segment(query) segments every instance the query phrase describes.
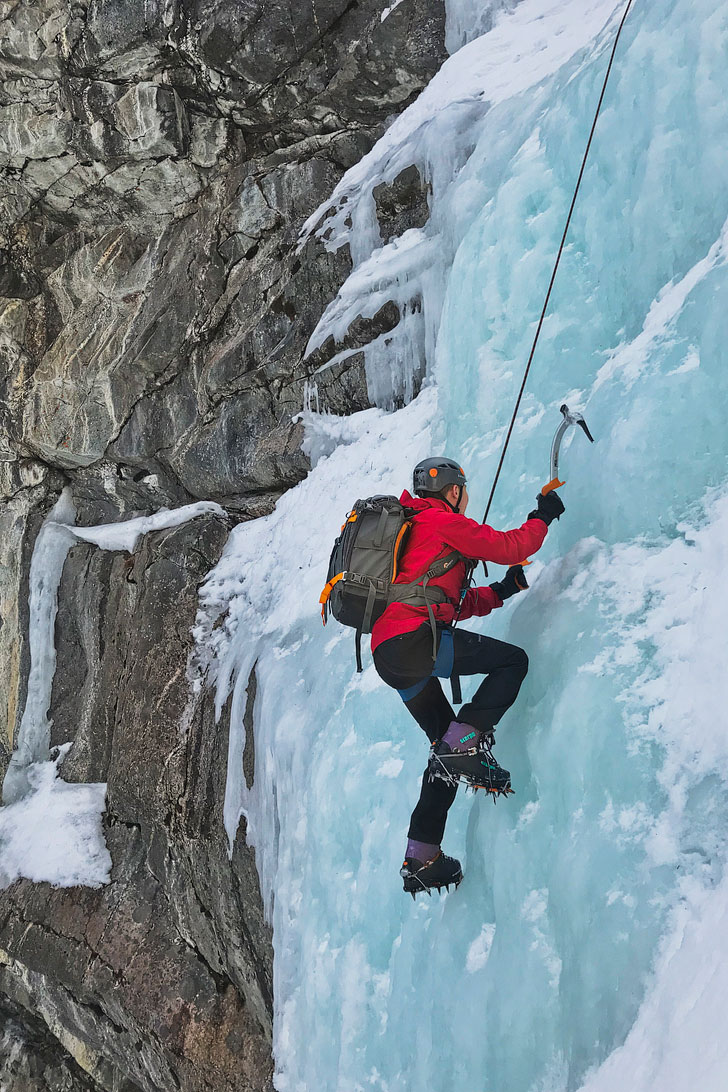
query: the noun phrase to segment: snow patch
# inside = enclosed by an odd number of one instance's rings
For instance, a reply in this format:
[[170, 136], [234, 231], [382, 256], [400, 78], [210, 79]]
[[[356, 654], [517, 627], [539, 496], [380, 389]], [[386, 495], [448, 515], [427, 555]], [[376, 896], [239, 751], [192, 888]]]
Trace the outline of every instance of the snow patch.
[[391, 14], [398, 7], [399, 7], [403, 0], [394, 0], [394, 2], [381, 13], [380, 20], [383, 23]]
[[470, 975], [481, 970], [486, 966], [495, 935], [495, 926], [492, 922], [484, 924], [478, 937], [471, 943], [466, 956], [466, 970]]
[[68, 743], [61, 747], [55, 760], [31, 764], [26, 772], [30, 793], [11, 805], [0, 808], [0, 888], [7, 887], [21, 877], [37, 883], [46, 882], [59, 887], [83, 886], [98, 887], [109, 882], [111, 871], [111, 860], [101, 829], [101, 816], [105, 808], [106, 784], [73, 784], [63, 781], [58, 775], [58, 766], [72, 744]]

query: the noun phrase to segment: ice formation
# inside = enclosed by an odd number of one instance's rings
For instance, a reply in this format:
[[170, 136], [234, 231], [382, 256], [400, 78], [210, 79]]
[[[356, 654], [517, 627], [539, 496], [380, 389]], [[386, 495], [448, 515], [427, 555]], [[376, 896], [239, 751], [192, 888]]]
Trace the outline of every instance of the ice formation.
[[21, 876], [62, 886], [85, 884], [95, 887], [109, 879], [111, 863], [99, 822], [105, 806], [106, 784], [67, 784], [57, 776], [59, 764], [71, 743], [65, 745], [51, 759], [49, 710], [56, 663], [54, 629], [58, 603], [58, 590], [67, 553], [76, 542], [87, 541], [102, 549], [134, 551], [140, 536], [150, 531], [177, 526], [205, 512], [224, 512], [215, 502], [200, 502], [116, 523], [86, 527], [75, 525], [76, 516], [69, 488], [64, 490], [44, 523], [36, 539], [30, 569], [30, 611], [29, 632], [30, 666], [27, 697], [15, 748], [3, 784], [4, 807], [0, 807], [0, 886], [5, 886]]
[[[725, 634], [728, 521], [725, 345], [728, 322], [725, 226], [728, 209], [726, 82], [727, 8], [716, 0], [670, 0], [660, 5], [635, 4], [625, 29], [532, 377], [490, 518], [496, 527], [520, 524], [548, 470], [548, 450], [562, 400], [584, 412], [598, 443], [563, 450], [566, 513], [532, 567], [532, 590], [479, 626], [527, 648], [532, 666], [521, 696], [499, 731], [499, 757], [513, 773], [517, 796], [505, 805], [460, 798], [451, 812], [445, 848], [463, 859], [466, 877], [458, 892], [414, 904], [403, 898], [397, 873], [426, 749], [425, 739], [370, 664], [356, 677], [351, 632], [320, 626], [316, 603], [331, 543], [354, 498], [407, 486], [412, 463], [432, 450], [446, 450], [467, 464], [474, 515], [481, 514], [545, 290], [622, 5], [610, 0], [538, 0], [493, 4], [449, 0], [449, 36], [456, 55], [323, 205], [332, 248], [349, 241], [356, 267], [311, 340], [313, 346], [388, 299], [423, 302], [418, 331], [406, 325], [386, 352], [376, 345], [366, 360], [371, 387], [383, 408], [402, 385], [409, 338], [424, 339], [430, 377], [420, 396], [396, 414], [377, 408], [344, 420], [304, 410], [313, 470], [266, 518], [237, 528], [203, 592], [196, 634], [209, 659], [219, 707], [233, 694], [225, 823], [231, 840], [244, 813], [275, 932], [276, 1086], [281, 1092], [452, 1092], [595, 1092], [725, 1088], [728, 1054], [717, 1024], [726, 994], [724, 832], [728, 817]], [[376, 231], [371, 190], [414, 162], [433, 186], [427, 227], [383, 247]], [[240, 776], [247, 681], [256, 668], [256, 780], [249, 790]]]

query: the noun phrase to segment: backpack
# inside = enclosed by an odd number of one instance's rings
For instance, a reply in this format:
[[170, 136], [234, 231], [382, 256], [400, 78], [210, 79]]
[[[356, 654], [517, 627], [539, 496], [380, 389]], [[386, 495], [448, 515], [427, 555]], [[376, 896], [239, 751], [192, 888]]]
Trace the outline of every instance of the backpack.
[[395, 496], [374, 496], [356, 502], [348, 515], [334, 544], [330, 560], [326, 584], [320, 596], [322, 619], [325, 626], [329, 612], [338, 622], [356, 629], [356, 655], [357, 671], [362, 672], [361, 649], [362, 633], [370, 633], [374, 624], [392, 602], [402, 602], [426, 607], [433, 634], [433, 658], [437, 648], [437, 633], [432, 604], [446, 602], [448, 597], [440, 587], [427, 588], [428, 581], [444, 574], [463, 556], [455, 550], [436, 560], [414, 583], [394, 584], [415, 511], [405, 508]]

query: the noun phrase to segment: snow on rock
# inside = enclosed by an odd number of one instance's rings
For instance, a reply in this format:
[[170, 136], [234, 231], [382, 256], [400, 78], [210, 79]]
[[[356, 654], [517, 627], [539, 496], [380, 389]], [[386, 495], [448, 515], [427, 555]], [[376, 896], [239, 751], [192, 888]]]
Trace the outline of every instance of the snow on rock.
[[71, 743], [60, 748], [56, 760], [34, 763], [28, 768], [27, 776], [30, 792], [13, 804], [0, 808], [0, 887], [6, 887], [22, 876], [34, 882], [46, 882], [62, 887], [81, 885], [98, 887], [110, 881], [111, 859], [102, 834], [100, 817], [105, 807], [106, 784], [69, 784], [58, 777], [58, 767]]
[[55, 762], [48, 760], [51, 723], [48, 716], [56, 661], [54, 629], [58, 605], [58, 590], [67, 553], [77, 541], [88, 541], [103, 549], [133, 551], [140, 536], [154, 530], [177, 526], [205, 512], [225, 513], [215, 502], [201, 502], [113, 524], [84, 527], [75, 525], [75, 512], [69, 488], [64, 490], [41, 528], [36, 540], [30, 568], [30, 616], [29, 629], [30, 667], [26, 703], [14, 751], [3, 784], [4, 807], [0, 807], [0, 884], [10, 883], [19, 876], [66, 886], [81, 883], [96, 885], [107, 881], [110, 864], [99, 823], [105, 804], [106, 785], [67, 784], [57, 777], [57, 766], [70, 744], [65, 745]]
[[381, 22], [384, 22], [388, 17], [404, 0], [395, 0], [389, 7], [385, 8], [381, 14], [380, 19]]
[[[514, 10], [503, 12], [490, 33], [466, 45], [448, 60], [415, 102], [395, 120], [374, 148], [345, 174], [329, 199], [322, 203], [302, 227], [301, 244], [314, 233], [333, 251], [348, 243], [355, 268], [317, 324], [307, 346], [308, 354], [332, 336], [339, 341], [356, 315], [372, 317], [387, 300], [396, 301], [403, 319], [395, 330], [364, 348], [369, 395], [377, 405], [389, 405], [402, 394], [401, 368], [392, 362], [412, 355], [412, 342], [423, 342], [427, 358], [432, 361], [443, 300], [442, 285], [463, 234], [486, 199], [481, 185], [461, 176], [474, 148], [473, 135], [487, 114], [508, 101], [533, 91], [533, 100], [524, 108], [524, 117], [534, 122], [547, 99], [540, 89], [546, 81], [589, 49], [593, 61], [610, 42], [613, 18], [622, 6], [611, 0], [523, 0]], [[372, 191], [380, 183], [389, 182], [414, 163], [432, 188], [431, 218], [425, 230], [411, 229], [382, 248]], [[456, 203], [447, 194], [458, 183]], [[485, 3], [489, 22], [494, 6]], [[328, 366], [346, 357], [346, 352], [330, 361]]]
[[[414, 103], [398, 116], [374, 148], [346, 173], [329, 198], [309, 217], [302, 230], [303, 238], [314, 231], [326, 239], [327, 248], [334, 250], [357, 234], [356, 226], [347, 226], [345, 220], [351, 213], [350, 201], [363, 201], [368, 191], [382, 181], [389, 181], [414, 161], [426, 168], [429, 177], [439, 168], [448, 171], [452, 180], [468, 143], [462, 126], [452, 125], [463, 105], [479, 105], [478, 114], [468, 116], [469, 123], [499, 103], [523, 93], [554, 74], [584, 48], [593, 49], [596, 38], [622, 5], [611, 0], [525, 0], [510, 13], [501, 17], [489, 34], [468, 44], [447, 61]], [[321, 216], [333, 205], [341, 205], [340, 211], [320, 225]], [[332, 219], [337, 231], [331, 236]]]

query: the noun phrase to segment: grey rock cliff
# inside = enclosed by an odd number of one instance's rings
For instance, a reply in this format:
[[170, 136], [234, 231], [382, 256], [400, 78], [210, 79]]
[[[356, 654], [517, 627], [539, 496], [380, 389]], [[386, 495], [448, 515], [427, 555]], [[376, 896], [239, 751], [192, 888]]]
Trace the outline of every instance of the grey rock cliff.
[[48, 1036], [48, 1031], [43, 1021], [16, 1005], [5, 995], [0, 1000], [0, 1088], [20, 1092], [93, 1092], [99, 1087], [64, 1050], [61, 1045]]
[[[209, 694], [191, 695], [186, 674], [198, 585], [218, 558], [233, 523], [268, 512], [277, 498], [307, 473], [296, 416], [315, 370], [342, 348], [359, 349], [400, 320], [394, 303], [304, 359], [305, 345], [321, 313], [352, 267], [346, 247], [331, 254], [313, 237], [297, 251], [300, 226], [381, 134], [390, 118], [413, 100], [444, 59], [444, 6], [441, 0], [404, 0], [383, 20], [387, 0], [313, 0], [286, 4], [224, 0], [21, 0], [0, 4], [0, 639], [0, 776], [17, 736], [28, 684], [28, 571], [36, 534], [62, 488], [70, 485], [80, 524], [112, 522], [203, 499], [219, 501], [229, 513], [146, 535], [133, 556], [76, 544], [65, 561], [56, 626], [57, 665], [52, 698], [53, 743], [75, 742], [61, 768], [66, 780], [109, 782], [105, 832], [113, 863], [111, 883], [102, 889], [56, 889], [22, 880], [0, 894], [0, 1084], [7, 1091], [94, 1088], [147, 1092], [271, 1089], [272, 951], [253, 858], [241, 826], [230, 857], [221, 814], [226, 769], [228, 710], [216, 724]], [[383, 241], [427, 219], [427, 193], [413, 167], [375, 194]], [[320, 400], [334, 412], [346, 414], [369, 404], [361, 352], [316, 375]], [[254, 755], [248, 747], [240, 777], [254, 778]]]

